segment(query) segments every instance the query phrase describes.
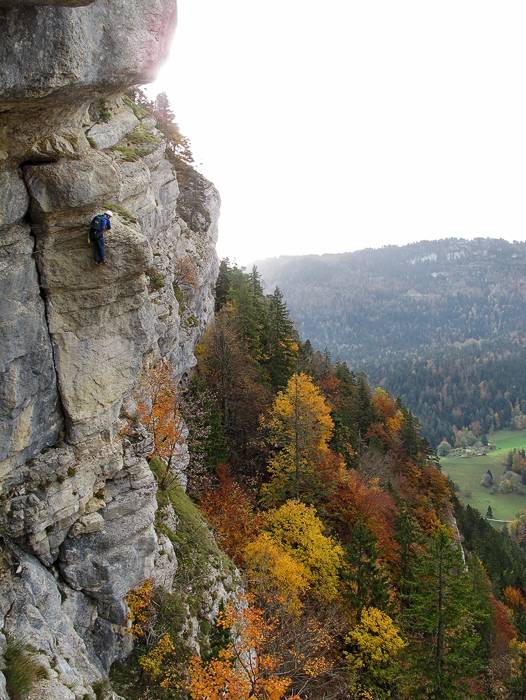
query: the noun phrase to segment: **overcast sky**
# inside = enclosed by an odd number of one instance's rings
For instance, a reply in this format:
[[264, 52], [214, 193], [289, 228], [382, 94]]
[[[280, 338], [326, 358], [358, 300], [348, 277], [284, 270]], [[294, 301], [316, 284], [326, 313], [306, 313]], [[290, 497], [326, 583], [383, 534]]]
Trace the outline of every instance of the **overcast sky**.
[[162, 68], [154, 89], [167, 91], [183, 132], [190, 137], [199, 167], [218, 187], [223, 201], [218, 252], [243, 264], [274, 255], [337, 252], [451, 236], [491, 236], [522, 240], [526, 239], [526, 5], [522, 0], [179, 0], [179, 23], [169, 61]]

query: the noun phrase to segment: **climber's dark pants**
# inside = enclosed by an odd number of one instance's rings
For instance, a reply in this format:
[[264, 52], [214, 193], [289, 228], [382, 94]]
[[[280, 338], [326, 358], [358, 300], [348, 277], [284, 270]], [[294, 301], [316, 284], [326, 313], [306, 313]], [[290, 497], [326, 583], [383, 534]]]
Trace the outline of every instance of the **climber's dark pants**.
[[97, 239], [93, 239], [93, 246], [94, 258], [95, 262], [103, 262], [105, 259], [105, 252], [104, 245], [105, 241], [103, 236]]

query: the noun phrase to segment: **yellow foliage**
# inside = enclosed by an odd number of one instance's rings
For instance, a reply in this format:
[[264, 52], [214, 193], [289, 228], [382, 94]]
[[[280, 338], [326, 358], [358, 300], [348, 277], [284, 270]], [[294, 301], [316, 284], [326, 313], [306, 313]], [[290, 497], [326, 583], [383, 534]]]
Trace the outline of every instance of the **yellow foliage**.
[[279, 447], [284, 447], [288, 445], [295, 445], [302, 454], [318, 450], [326, 450], [334, 428], [329, 407], [319, 389], [308, 375], [301, 373], [296, 373], [289, 379], [286, 390], [278, 393], [274, 401], [272, 413], [268, 425], [273, 434], [275, 445]]
[[399, 634], [399, 630], [388, 615], [375, 608], [363, 608], [360, 622], [347, 636], [345, 641], [348, 649], [344, 654], [353, 674], [365, 682], [362, 686], [367, 686], [368, 682], [383, 681], [388, 681], [396, 667], [396, 658], [405, 645], [405, 643]]
[[299, 597], [308, 589], [312, 580], [312, 575], [309, 569], [301, 562], [285, 550], [281, 545], [274, 541], [268, 532], [262, 532], [257, 539], [247, 545], [245, 551], [246, 572], [253, 590], [265, 601], [271, 601], [278, 600], [291, 614], [300, 614], [303, 606]]
[[150, 621], [152, 616], [152, 594], [154, 585], [153, 579], [149, 578], [139, 587], [128, 592], [126, 599], [129, 609], [128, 618], [130, 622], [129, 631], [136, 637], [140, 638], [145, 636]]
[[143, 670], [147, 672], [155, 682], [156, 680], [161, 688], [181, 688], [181, 683], [175, 661], [176, 649], [169, 634], [165, 633], [159, 640], [157, 644], [146, 654], [139, 658], [139, 664]]
[[308, 570], [308, 579], [316, 593], [328, 600], [333, 599], [338, 594], [338, 574], [343, 562], [343, 549], [331, 538], [323, 534], [323, 524], [317, 516], [314, 508], [295, 500], [289, 500], [281, 507], [269, 512], [267, 527], [272, 539], [278, 544], [294, 559], [302, 564]]
[[276, 454], [269, 464], [270, 482], [263, 487], [263, 495], [273, 504], [291, 496], [298, 497], [302, 489], [308, 484], [312, 486], [315, 480], [317, 467], [329, 451], [328, 444], [332, 436], [334, 425], [330, 413], [330, 409], [321, 392], [309, 376], [303, 373], [296, 373], [288, 381], [287, 388], [276, 396], [270, 414], [263, 422], [268, 431], [271, 445], [276, 449]]
[[512, 639], [509, 646], [512, 656], [512, 662], [511, 666], [512, 676], [515, 678], [519, 678], [526, 675], [526, 642], [516, 639]]
[[401, 427], [403, 419], [403, 413], [396, 407], [396, 402], [383, 388], [377, 387], [374, 392], [371, 399], [374, 409], [384, 423], [391, 436], [399, 431]]

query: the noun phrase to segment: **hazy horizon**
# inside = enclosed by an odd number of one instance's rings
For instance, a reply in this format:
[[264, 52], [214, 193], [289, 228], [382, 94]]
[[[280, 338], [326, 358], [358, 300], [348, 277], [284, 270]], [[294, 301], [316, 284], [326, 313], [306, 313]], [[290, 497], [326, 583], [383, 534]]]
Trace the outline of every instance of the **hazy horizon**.
[[447, 1], [431, 6], [418, 0], [372, 0], [368, 2], [329, 0], [321, 7], [312, 0], [269, 1], [263, 5], [234, 0], [179, 0], [180, 16], [172, 52], [150, 92], [167, 91], [182, 131], [191, 139], [199, 169], [217, 185], [223, 201], [218, 254], [246, 265], [255, 260], [278, 256], [352, 252], [365, 248], [453, 237], [526, 239], [526, 129], [526, 99], [521, 89], [526, 63], [526, 44], [522, 37], [526, 8], [516, 0], [497, 4], [484, 0]]

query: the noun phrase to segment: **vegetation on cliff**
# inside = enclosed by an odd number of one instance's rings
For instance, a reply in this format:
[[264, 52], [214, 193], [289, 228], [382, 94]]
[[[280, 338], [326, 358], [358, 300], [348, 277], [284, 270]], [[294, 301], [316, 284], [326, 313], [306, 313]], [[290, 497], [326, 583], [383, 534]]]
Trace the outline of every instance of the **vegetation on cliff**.
[[[475, 513], [456, 504], [451, 488], [410, 411], [382, 389], [371, 389], [365, 378], [299, 340], [279, 290], [265, 296], [257, 270], [247, 273], [223, 261], [216, 289], [216, 321], [206, 332], [198, 349], [198, 368], [184, 396], [161, 397], [152, 431], [156, 436], [155, 468], [162, 504], [175, 487], [166, 480], [172, 441], [181, 414], [189, 427], [190, 462], [187, 472], [190, 493], [214, 530], [218, 542], [240, 569], [246, 594], [226, 606], [207, 631], [207, 642], [178, 659], [178, 640], [158, 624], [168, 612], [155, 606], [155, 591], [145, 606], [157, 611], [155, 624], [147, 620], [135, 666], [145, 694], [137, 697], [247, 700], [251, 698], [516, 698], [526, 673], [524, 654], [526, 597], [523, 589], [526, 560], [521, 548]], [[151, 424], [152, 414], [139, 405], [141, 421]], [[455, 521], [454, 510], [466, 543], [463, 549]], [[162, 376], [166, 369], [158, 368], [153, 376]]]

